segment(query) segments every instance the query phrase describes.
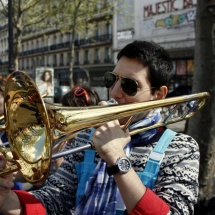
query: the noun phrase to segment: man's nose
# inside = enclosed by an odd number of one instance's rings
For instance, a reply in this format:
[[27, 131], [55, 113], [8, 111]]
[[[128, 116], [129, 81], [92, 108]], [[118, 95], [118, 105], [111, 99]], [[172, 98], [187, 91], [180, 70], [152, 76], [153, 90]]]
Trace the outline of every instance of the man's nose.
[[110, 93], [110, 97], [114, 98], [119, 97], [123, 96], [122, 95], [121, 82], [121, 81], [119, 78], [116, 83], [111, 87]]

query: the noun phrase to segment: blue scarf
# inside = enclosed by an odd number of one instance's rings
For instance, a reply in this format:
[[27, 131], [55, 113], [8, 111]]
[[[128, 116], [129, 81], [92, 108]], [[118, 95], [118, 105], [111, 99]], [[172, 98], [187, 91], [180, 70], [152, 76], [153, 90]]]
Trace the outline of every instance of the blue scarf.
[[[106, 172], [107, 163], [104, 160], [100, 159], [88, 182], [87, 188], [84, 196], [78, 205], [75, 211], [74, 215], [99, 215], [103, 214], [108, 215], [112, 215], [116, 213], [116, 193], [117, 187], [114, 180], [113, 176], [109, 176]], [[131, 130], [152, 125], [160, 121], [161, 119], [160, 111], [156, 110], [145, 118], [131, 125], [128, 129]], [[135, 138], [132, 138], [130, 143], [128, 144], [127, 148], [129, 148], [133, 145], [146, 142], [152, 138], [156, 134], [158, 129], [152, 129], [138, 134]]]

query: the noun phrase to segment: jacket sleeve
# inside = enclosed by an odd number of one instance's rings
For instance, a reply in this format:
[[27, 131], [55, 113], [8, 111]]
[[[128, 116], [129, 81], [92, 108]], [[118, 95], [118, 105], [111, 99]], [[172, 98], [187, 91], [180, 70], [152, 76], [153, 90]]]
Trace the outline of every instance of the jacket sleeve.
[[14, 190], [14, 191], [17, 195], [20, 201], [20, 203], [22, 207], [23, 211], [23, 215], [46, 215], [46, 210], [40, 201], [37, 199], [32, 195], [25, 191], [21, 190]]
[[198, 185], [199, 165], [199, 160], [200, 156], [199, 149], [197, 142], [191, 137], [187, 135], [183, 134], [177, 134], [172, 141], [165, 153], [165, 156], [163, 160], [155, 186], [153, 191], [169, 205], [170, 205], [170, 214], [178, 215], [185, 214], [189, 215], [194, 213], [194, 206], [197, 202], [198, 195], [198, 191], [199, 183]]
[[167, 215], [170, 209], [169, 205], [168, 205], [152, 191], [149, 189], [147, 189], [146, 192], [139, 202], [137, 204], [134, 209], [129, 215], [163, 215]]

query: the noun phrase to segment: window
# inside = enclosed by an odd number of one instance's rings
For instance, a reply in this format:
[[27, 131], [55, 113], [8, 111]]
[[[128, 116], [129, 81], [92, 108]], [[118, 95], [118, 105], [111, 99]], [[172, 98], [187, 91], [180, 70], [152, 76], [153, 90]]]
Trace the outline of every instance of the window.
[[29, 69], [29, 59], [27, 59], [26, 64], [26, 68]]
[[40, 66], [44, 66], [44, 57], [45, 56], [41, 57], [40, 62]]
[[88, 63], [88, 50], [85, 50], [84, 53], [84, 59], [85, 63]]
[[105, 57], [104, 62], [107, 63], [111, 63], [111, 49], [108, 47], [106, 47], [105, 50]]
[[57, 66], [57, 56], [55, 55], [53, 55], [53, 66]]
[[53, 45], [56, 45], [56, 41], [57, 41], [56, 35], [54, 35], [53, 40]]
[[94, 63], [99, 63], [99, 49], [95, 49], [94, 56]]
[[63, 39], [64, 35], [62, 34], [61, 33], [60, 39], [60, 43], [63, 43]]
[[67, 65], [69, 65], [71, 60], [70, 61], [71, 57], [70, 53], [67, 53]]
[[110, 48], [106, 47], [105, 50], [105, 59], [109, 60], [110, 58]]
[[22, 59], [22, 69], [24, 70], [25, 69], [24, 64], [24, 59]]
[[47, 66], [49, 66], [49, 62], [50, 64], [49, 59], [49, 55], [46, 56], [47, 60]]
[[31, 68], [34, 68], [35, 64], [35, 63], [34, 59], [31, 59]]
[[80, 35], [78, 34], [76, 34], [75, 37], [76, 40], [79, 40], [80, 39]]
[[107, 22], [105, 26], [105, 28], [106, 34], [110, 34], [111, 32], [111, 27], [109, 22]]
[[79, 64], [79, 52], [77, 50], [75, 53], [75, 63], [78, 64]]
[[36, 61], [36, 66], [39, 66], [39, 58], [37, 56]]
[[97, 39], [99, 36], [99, 28], [97, 23], [96, 28], [94, 32], [94, 35]]
[[37, 39], [36, 46], [37, 50], [39, 47], [39, 41]]
[[63, 54], [60, 54], [60, 66], [63, 66], [64, 64], [63, 58]]
[[33, 51], [34, 47], [34, 42], [32, 40], [31, 44], [31, 48]]
[[41, 47], [44, 48], [44, 39], [42, 39], [41, 43]]
[[67, 33], [67, 42], [70, 42], [71, 40], [71, 34]]

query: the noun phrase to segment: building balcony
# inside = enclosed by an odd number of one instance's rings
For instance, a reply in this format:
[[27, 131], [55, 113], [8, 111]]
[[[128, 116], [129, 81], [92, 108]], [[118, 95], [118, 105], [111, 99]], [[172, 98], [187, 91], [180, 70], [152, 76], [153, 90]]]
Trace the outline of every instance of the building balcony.
[[79, 61], [75, 61], [74, 63], [75, 65], [79, 65], [81, 63]]
[[111, 63], [111, 59], [109, 58], [105, 58], [104, 61], [104, 63]]
[[3, 62], [2, 62], [1, 66], [2, 64], [4, 66], [9, 64], [9, 62], [7, 61]]
[[95, 45], [95, 43], [113, 42], [112, 41], [112, 34], [106, 34], [104, 35], [96, 36], [85, 39], [75, 40], [75, 46], [82, 46], [91, 45]]
[[57, 49], [57, 45], [55, 44], [56, 45], [52, 45], [50, 46], [50, 50], [56, 50]]
[[99, 59], [95, 59], [94, 62], [94, 64], [99, 64], [100, 62], [100, 60]]
[[[30, 49], [26, 51], [19, 52], [19, 56], [23, 56], [22, 57], [29, 55], [44, 53], [52, 51], [55, 51], [59, 49], [65, 49], [69, 50], [71, 45], [71, 41], [70, 41], [63, 43], [55, 44], [48, 46], [32, 49]], [[96, 36], [85, 39], [77, 40], [74, 41], [75, 46], [85, 46], [90, 45], [90, 46], [102, 43], [112, 43], [112, 34], [106, 34], [104, 35]]]
[[89, 64], [89, 60], [84, 60], [84, 64]]

